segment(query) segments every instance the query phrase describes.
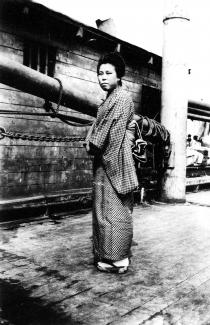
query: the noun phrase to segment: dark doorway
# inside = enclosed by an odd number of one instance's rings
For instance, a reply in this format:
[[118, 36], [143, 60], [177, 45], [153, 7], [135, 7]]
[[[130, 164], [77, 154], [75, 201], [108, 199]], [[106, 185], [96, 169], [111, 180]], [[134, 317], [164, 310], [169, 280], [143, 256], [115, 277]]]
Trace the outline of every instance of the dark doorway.
[[141, 114], [144, 116], [146, 116], [159, 122], [160, 121], [160, 117], [161, 99], [161, 91], [158, 89], [143, 85], [142, 87], [142, 91], [141, 110]]

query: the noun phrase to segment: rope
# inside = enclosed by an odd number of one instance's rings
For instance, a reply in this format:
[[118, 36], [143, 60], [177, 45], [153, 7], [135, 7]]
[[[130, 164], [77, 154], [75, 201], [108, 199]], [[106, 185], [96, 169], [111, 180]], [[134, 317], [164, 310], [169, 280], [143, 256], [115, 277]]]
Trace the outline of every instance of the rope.
[[50, 104], [50, 102], [45, 102], [45, 109], [50, 110], [53, 112], [54, 117], [56, 117], [60, 119], [63, 122], [71, 126], [75, 126], [80, 127], [84, 126], [84, 127], [92, 125], [93, 122], [92, 121], [87, 123], [82, 123], [69, 121], [69, 117], [66, 117], [62, 114], [58, 114], [63, 94], [63, 86], [62, 81], [58, 78], [53, 78], [56, 79], [59, 83], [60, 87], [59, 92], [59, 96], [56, 111]]
[[62, 81], [58, 78], [53, 78], [58, 81], [60, 86], [59, 91], [59, 95], [58, 99], [57, 108], [55, 112], [56, 112], [56, 115], [58, 113], [59, 109], [63, 94], [63, 86]]
[[[142, 130], [142, 134], [146, 137], [152, 138], [156, 142], [169, 143], [170, 141], [170, 135], [166, 128], [158, 122], [145, 116], [142, 118], [146, 120], [148, 125], [148, 129], [146, 130]], [[142, 124], [143, 126], [143, 122], [142, 120]]]

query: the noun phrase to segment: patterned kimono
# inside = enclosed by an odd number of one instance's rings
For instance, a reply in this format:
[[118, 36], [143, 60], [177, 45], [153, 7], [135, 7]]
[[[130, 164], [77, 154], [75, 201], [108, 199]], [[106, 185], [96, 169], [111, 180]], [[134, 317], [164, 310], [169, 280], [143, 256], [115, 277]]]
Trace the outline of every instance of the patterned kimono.
[[93, 174], [94, 178], [93, 187], [93, 250], [96, 261], [115, 261], [123, 259], [130, 256], [130, 250], [133, 234], [132, 212], [133, 204], [133, 190], [138, 187], [138, 182], [132, 156], [131, 147], [129, 140], [126, 134], [126, 128], [133, 118], [134, 110], [133, 103], [127, 92], [121, 87], [115, 88], [99, 108], [96, 120], [89, 135], [87, 136], [86, 141], [94, 153], [94, 159]]

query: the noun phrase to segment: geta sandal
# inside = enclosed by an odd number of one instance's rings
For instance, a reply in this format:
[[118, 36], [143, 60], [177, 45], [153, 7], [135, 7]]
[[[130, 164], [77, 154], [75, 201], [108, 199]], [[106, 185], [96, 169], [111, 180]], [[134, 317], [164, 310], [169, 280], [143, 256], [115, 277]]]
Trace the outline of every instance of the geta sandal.
[[110, 264], [105, 263], [101, 262], [98, 262], [97, 267], [97, 268], [99, 271], [109, 273], [122, 274], [126, 273], [128, 270], [128, 266], [117, 266], [112, 263]]

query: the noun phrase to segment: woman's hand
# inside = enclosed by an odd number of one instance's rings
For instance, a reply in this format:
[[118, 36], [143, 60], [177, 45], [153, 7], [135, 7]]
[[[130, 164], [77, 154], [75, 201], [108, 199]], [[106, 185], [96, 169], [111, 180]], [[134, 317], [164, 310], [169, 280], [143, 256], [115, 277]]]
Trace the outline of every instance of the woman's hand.
[[90, 151], [90, 145], [89, 141], [84, 143], [83, 144], [83, 145], [85, 148], [88, 154]]
[[99, 154], [99, 150], [100, 151], [98, 148], [88, 141], [89, 142], [85, 142], [83, 145], [86, 149], [87, 153], [90, 155], [94, 155]]

